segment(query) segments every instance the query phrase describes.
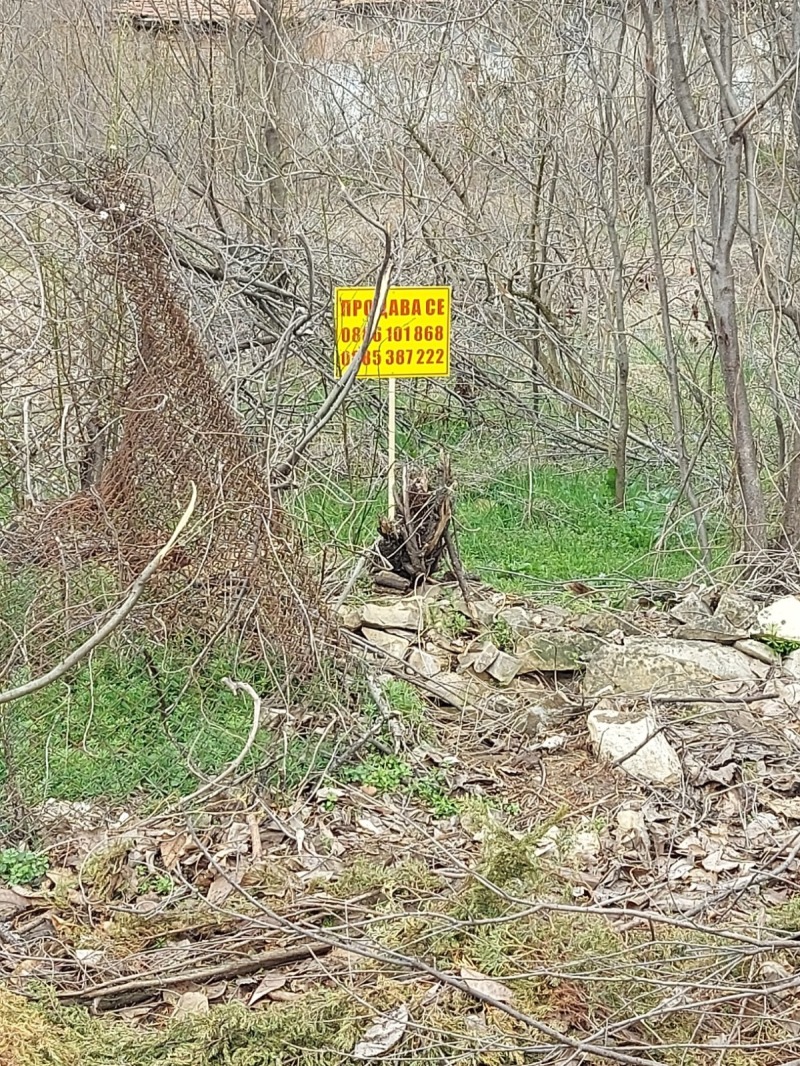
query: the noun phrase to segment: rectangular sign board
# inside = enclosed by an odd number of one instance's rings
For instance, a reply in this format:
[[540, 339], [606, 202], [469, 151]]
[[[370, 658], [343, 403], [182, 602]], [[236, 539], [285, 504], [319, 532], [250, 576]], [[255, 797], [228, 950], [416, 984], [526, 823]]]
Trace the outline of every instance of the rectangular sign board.
[[[390, 287], [373, 340], [364, 356], [357, 377], [362, 378], [382, 378], [445, 377], [450, 373], [451, 290], [447, 287]], [[375, 293], [373, 288], [337, 288], [335, 294], [336, 376], [341, 377], [360, 349]]]

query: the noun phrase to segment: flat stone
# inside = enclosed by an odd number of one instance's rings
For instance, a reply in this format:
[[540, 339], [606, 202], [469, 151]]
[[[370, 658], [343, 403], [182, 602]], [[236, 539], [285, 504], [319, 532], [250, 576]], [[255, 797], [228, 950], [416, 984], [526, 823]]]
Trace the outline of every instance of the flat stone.
[[367, 603], [362, 607], [361, 616], [363, 625], [375, 629], [399, 629], [417, 631], [422, 627], [422, 613], [419, 603], [412, 601], [403, 601], [395, 604], [381, 604]]
[[407, 662], [410, 668], [420, 675], [426, 678], [432, 678], [444, 671], [444, 664], [434, 655], [422, 649], [414, 647], [410, 651]]
[[380, 629], [375, 629], [364, 626], [361, 631], [365, 639], [374, 647], [398, 659], [403, 659], [411, 646], [414, 635], [410, 634], [406, 637]]
[[[776, 652], [765, 644], [757, 640], [751, 639], [744, 639], [736, 642], [733, 646], [735, 649], [769, 666], [777, 666], [781, 665], [781, 656]], [[798, 660], [798, 679], [800, 679], [800, 660]]]
[[570, 715], [573, 702], [565, 693], [522, 682], [518, 678], [515, 692], [523, 702], [522, 710], [516, 721], [516, 727], [529, 736], [536, 737], [543, 735], [562, 725]]
[[443, 703], [461, 710], [467, 710], [475, 707], [480, 700], [492, 690], [488, 686], [474, 675], [449, 672], [442, 672], [427, 681], [426, 690], [433, 695]]
[[343, 605], [338, 608], [337, 613], [339, 617], [340, 624], [345, 628], [349, 630], [354, 631], [360, 628], [363, 622], [361, 609], [353, 606]]
[[604, 637], [608, 637], [622, 629], [624, 633], [626, 619], [617, 617], [613, 614], [596, 611], [588, 612], [574, 616], [571, 620], [571, 625], [574, 629], [595, 634]]
[[757, 676], [752, 659], [734, 648], [712, 643], [655, 637], [630, 637], [622, 645], [607, 644], [601, 647], [589, 661], [583, 683], [584, 694], [599, 695], [606, 693], [622, 693], [632, 695], [654, 694], [682, 698], [712, 694], [718, 682], [753, 681]]
[[521, 664], [518, 672], [521, 674], [539, 672], [575, 672], [583, 669], [588, 658], [596, 653], [603, 644], [601, 637], [591, 633], [563, 629], [530, 634], [521, 639], [517, 651]]
[[724, 619], [735, 627], [750, 630], [754, 623], [758, 612], [756, 604], [747, 596], [734, 590], [726, 590], [721, 595], [714, 616]]
[[501, 609], [497, 614], [497, 618], [505, 622], [515, 634], [529, 632], [535, 628], [530, 614], [528, 610], [521, 606], [512, 606]]
[[472, 605], [476, 622], [483, 627], [488, 628], [493, 624], [497, 616], [498, 608], [495, 604], [487, 600], [475, 600]]
[[506, 685], [510, 683], [518, 673], [520, 661], [517, 657], [502, 651], [499, 651], [487, 671], [499, 684]]
[[[800, 651], [793, 651], [784, 657], [782, 661], [782, 672], [783, 676], [791, 680], [800, 681]], [[773, 652], [777, 657], [780, 662], [780, 657], [777, 653]]]
[[477, 673], [487, 672], [499, 654], [499, 649], [493, 644], [489, 642], [484, 645], [472, 661], [472, 669]]
[[600, 758], [613, 763], [629, 755], [619, 766], [630, 776], [661, 786], [676, 786], [682, 779], [682, 767], [676, 751], [661, 733], [656, 732], [658, 725], [652, 716], [635, 709], [625, 709], [600, 704], [589, 713], [587, 722], [590, 739]]
[[698, 592], [691, 592], [670, 610], [671, 617], [682, 623], [689, 625], [703, 622], [713, 616], [711, 611]]
[[800, 598], [791, 595], [781, 598], [759, 611], [753, 629], [752, 636], [770, 636], [789, 641], [797, 641], [800, 645]]
[[734, 644], [739, 641], [746, 640], [749, 636], [749, 630], [736, 628], [724, 618], [708, 615], [704, 620], [684, 625], [675, 631], [674, 636], [680, 639], [702, 641], [709, 641], [727, 644]]

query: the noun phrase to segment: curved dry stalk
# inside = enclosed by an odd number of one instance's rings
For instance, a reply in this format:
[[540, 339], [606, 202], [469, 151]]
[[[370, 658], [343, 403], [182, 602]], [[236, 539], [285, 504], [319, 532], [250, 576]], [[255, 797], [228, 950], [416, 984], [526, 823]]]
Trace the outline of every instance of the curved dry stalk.
[[[250, 731], [244, 745], [236, 758], [223, 769], [220, 773], [193, 792], [181, 798], [180, 805], [206, 796], [215, 790], [237, 770], [251, 750], [261, 724], [262, 699], [248, 683], [232, 680], [225, 676], [221, 681], [229, 690], [235, 694], [242, 692], [249, 696], [253, 703], [253, 714]], [[271, 713], [281, 713], [276, 710]]]
[[192, 483], [190, 501], [169, 539], [148, 564], [135, 580], [127, 597], [105, 623], [81, 645], [48, 672], [21, 685], [0, 693], [0, 705], [8, 704], [16, 700], [39, 691], [58, 679], [84, 659], [108, 637], [129, 615], [142, 593], [147, 583], [168, 555], [172, 551], [194, 512], [197, 498], [196, 486]]

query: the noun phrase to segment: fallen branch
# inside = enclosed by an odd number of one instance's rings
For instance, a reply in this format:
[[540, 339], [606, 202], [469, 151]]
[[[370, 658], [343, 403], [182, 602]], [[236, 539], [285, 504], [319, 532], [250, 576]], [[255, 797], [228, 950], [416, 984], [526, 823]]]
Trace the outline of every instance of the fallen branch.
[[174, 547], [194, 512], [197, 496], [196, 486], [192, 483], [190, 501], [169, 539], [135, 580], [127, 597], [106, 622], [95, 633], [63, 660], [46, 673], [19, 686], [0, 693], [0, 705], [7, 704], [38, 691], [60, 678], [85, 658], [109, 636], [124, 620], [130, 613], [141, 595], [147, 583]]
[[132, 993], [149, 993], [173, 985], [189, 982], [200, 982], [222, 977], [240, 976], [327, 954], [333, 949], [329, 944], [314, 942], [294, 947], [267, 952], [253, 957], [195, 969], [183, 969], [173, 974], [152, 974], [136, 979], [117, 979], [82, 989], [56, 992], [58, 999], [62, 1002], [95, 1002], [102, 999], [113, 999]]

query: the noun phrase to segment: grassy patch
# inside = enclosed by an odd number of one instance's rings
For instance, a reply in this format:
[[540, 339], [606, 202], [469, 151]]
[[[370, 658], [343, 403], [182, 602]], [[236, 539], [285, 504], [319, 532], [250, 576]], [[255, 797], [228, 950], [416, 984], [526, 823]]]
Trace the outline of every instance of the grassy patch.
[[[663, 481], [640, 476], [631, 480], [626, 509], [615, 509], [607, 483], [607, 471], [600, 467], [574, 471], [551, 468], [530, 469], [515, 467], [477, 485], [466, 478], [456, 500], [459, 543], [466, 567], [503, 588], [524, 591], [542, 583], [575, 579], [593, 580], [605, 578], [681, 578], [697, 567], [696, 539], [692, 522], [685, 518], [669, 531], [661, 550], [655, 552], [675, 490]], [[297, 504], [310, 542], [347, 547], [367, 545], [374, 537], [377, 521], [384, 509], [382, 485], [376, 490], [365, 485], [352, 491], [341, 485], [310, 489]], [[721, 527], [712, 531], [724, 557], [725, 543]]]
[[[234, 650], [221, 648], [195, 668], [191, 649], [169, 646], [113, 648], [105, 647], [61, 681], [15, 703], [5, 730], [13, 752], [15, 785], [30, 803], [49, 797], [70, 800], [100, 798], [119, 801], [142, 792], [152, 799], [193, 791], [202, 775], [212, 773], [233, 759], [242, 748], [252, 721], [251, 702], [230, 692], [221, 681], [235, 667], [235, 677], [250, 684], [266, 699], [275, 688], [275, 677], [266, 663], [236, 661]], [[245, 770], [259, 768], [264, 786], [287, 790], [298, 784], [315, 765], [323, 768], [330, 749], [315, 749], [314, 738], [277, 737], [264, 728], [246, 761]], [[9, 769], [0, 763], [4, 776]], [[282, 755], [275, 759], [276, 746]]]

